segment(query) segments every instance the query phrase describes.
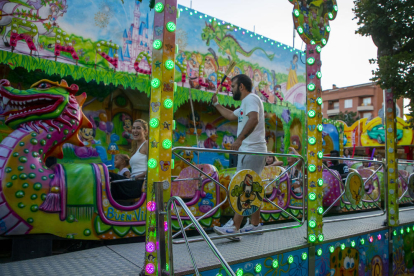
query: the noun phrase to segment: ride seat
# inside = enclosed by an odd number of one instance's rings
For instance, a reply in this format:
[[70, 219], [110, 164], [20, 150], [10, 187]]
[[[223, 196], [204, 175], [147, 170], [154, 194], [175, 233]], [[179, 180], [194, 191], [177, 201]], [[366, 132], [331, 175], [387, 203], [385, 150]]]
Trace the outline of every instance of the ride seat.
[[[191, 199], [195, 196], [197, 191], [201, 189], [201, 181], [197, 180], [185, 180], [181, 181], [172, 181], [171, 190], [171, 196], [178, 196], [184, 199]], [[179, 179], [196, 178], [200, 177], [200, 173], [192, 167], [190, 166], [185, 168], [179, 173], [178, 178]], [[197, 167], [208, 175], [212, 175], [215, 171], [214, 166], [207, 164], [201, 164], [195, 166]], [[206, 177], [201, 174], [201, 176], [204, 180]]]

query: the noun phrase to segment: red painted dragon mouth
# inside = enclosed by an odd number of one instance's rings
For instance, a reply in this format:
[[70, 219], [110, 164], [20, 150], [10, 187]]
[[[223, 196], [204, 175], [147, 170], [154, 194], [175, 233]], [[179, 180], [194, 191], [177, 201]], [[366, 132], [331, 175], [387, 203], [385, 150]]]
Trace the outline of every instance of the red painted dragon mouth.
[[2, 115], [9, 116], [6, 121], [6, 123], [18, 119], [22, 119], [34, 115], [41, 115], [54, 112], [58, 107], [64, 100], [64, 97], [59, 95], [44, 94], [24, 95], [18, 95], [12, 94], [6, 90], [2, 87], [0, 87], [0, 105], [5, 111], [8, 107], [9, 109]]

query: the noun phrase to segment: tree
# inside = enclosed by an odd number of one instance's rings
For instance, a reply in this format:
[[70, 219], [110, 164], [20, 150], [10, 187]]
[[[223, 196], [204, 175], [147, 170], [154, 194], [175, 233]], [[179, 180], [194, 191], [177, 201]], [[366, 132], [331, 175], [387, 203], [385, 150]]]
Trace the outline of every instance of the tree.
[[[353, 10], [358, 21], [359, 27], [355, 33], [365, 36], [371, 36], [375, 44], [378, 48], [378, 53], [377, 57], [370, 60], [370, 64], [378, 64], [379, 68], [372, 72], [374, 76], [371, 80], [376, 82], [380, 85], [382, 89], [393, 89], [395, 99], [402, 97], [410, 99], [409, 110], [411, 116], [414, 115], [414, 28], [414, 1], [410, 0], [354, 0], [355, 6]], [[414, 128], [414, 121], [412, 118], [409, 122], [412, 128]]]
[[357, 121], [360, 119], [357, 115], [357, 113], [355, 112], [349, 111], [351, 112], [345, 111], [345, 113], [344, 113], [341, 111], [340, 113], [332, 118], [334, 120], [339, 120], [344, 122], [348, 125], [346, 126], [351, 126]]

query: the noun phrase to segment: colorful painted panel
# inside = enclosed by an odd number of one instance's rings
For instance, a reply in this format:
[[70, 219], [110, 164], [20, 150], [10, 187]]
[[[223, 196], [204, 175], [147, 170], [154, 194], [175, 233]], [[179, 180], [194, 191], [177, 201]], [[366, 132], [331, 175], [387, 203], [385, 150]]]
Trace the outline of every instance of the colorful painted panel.
[[[219, 77], [217, 72], [226, 72], [229, 61], [228, 57], [237, 62], [236, 66], [229, 76], [230, 78], [241, 73], [248, 75], [253, 81], [253, 90], [264, 100], [273, 103], [280, 100], [278, 94], [284, 101], [295, 105], [299, 108], [304, 109], [306, 97], [305, 80], [305, 68], [300, 61], [303, 55], [300, 51], [234, 25], [183, 6], [179, 6], [181, 12], [181, 16], [178, 22], [178, 42], [180, 51], [176, 60], [185, 67], [189, 80], [184, 86], [198, 89], [204, 86], [207, 91], [215, 91]], [[181, 73], [177, 72], [177, 81], [181, 81]]]
[[406, 225], [393, 228], [393, 232], [392, 236], [393, 242], [393, 275], [414, 275], [414, 261], [413, 263], [414, 255], [414, 225], [413, 224], [409, 225]]
[[[381, 117], [377, 117], [369, 121], [365, 118], [361, 119], [353, 124], [352, 126], [345, 126], [346, 143], [344, 147], [363, 146], [368, 146], [372, 147], [383, 146], [385, 145], [385, 135], [386, 129], [383, 121]], [[401, 118], [397, 116], [397, 130], [396, 137], [398, 142], [397, 143], [399, 146], [404, 145], [412, 145], [414, 137], [414, 133], [412, 129], [404, 129], [409, 125]]]
[[334, 242], [316, 246], [315, 275], [320, 276], [331, 275], [346, 275], [385, 276], [389, 275], [388, 270], [389, 260], [387, 231], [380, 231], [364, 235], [352, 237]]
[[[237, 275], [251, 276], [260, 275], [264, 275], [293, 276], [291, 275], [300, 276], [308, 275], [308, 248], [303, 249], [297, 250], [277, 255], [273, 255], [265, 258], [261, 258], [256, 260], [233, 265], [230, 266]], [[227, 275], [224, 269], [220, 268], [202, 272], [200, 272], [200, 275], [205, 276]], [[190, 274], [187, 276], [192, 276], [196, 274]]]

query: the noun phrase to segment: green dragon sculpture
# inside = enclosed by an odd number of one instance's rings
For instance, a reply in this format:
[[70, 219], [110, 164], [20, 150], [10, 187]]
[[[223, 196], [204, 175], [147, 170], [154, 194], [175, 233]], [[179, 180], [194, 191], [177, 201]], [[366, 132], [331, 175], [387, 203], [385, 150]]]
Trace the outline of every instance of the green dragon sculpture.
[[203, 30], [201, 37], [203, 41], [206, 41], [206, 45], [210, 47], [210, 41], [213, 40], [215, 41], [219, 48], [219, 53], [223, 54], [227, 54], [231, 56], [233, 60], [238, 61], [239, 59], [237, 52], [241, 54], [246, 57], [250, 57], [255, 51], [259, 50], [263, 52], [269, 60], [273, 60], [275, 54], [269, 54], [263, 49], [259, 47], [256, 47], [249, 51], [244, 50], [234, 36], [228, 33], [232, 24], [225, 24], [219, 25], [218, 21], [212, 21], [209, 25], [206, 21], [206, 26]]

